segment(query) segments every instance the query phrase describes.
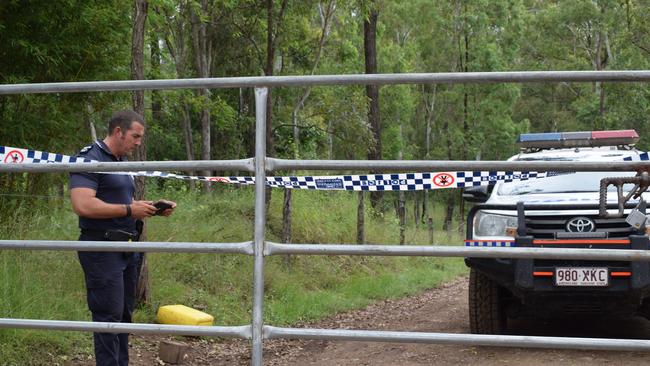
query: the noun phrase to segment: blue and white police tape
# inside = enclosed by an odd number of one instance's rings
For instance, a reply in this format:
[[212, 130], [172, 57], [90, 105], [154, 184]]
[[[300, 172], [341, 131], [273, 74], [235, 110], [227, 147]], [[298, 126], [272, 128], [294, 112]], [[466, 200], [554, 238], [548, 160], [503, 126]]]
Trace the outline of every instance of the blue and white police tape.
[[470, 247], [516, 247], [514, 240], [465, 240], [465, 246]]
[[[428, 172], [381, 174], [351, 175], [319, 176], [290, 176], [266, 177], [266, 185], [273, 187], [316, 190], [382, 191], [412, 191], [492, 185], [499, 181], [508, 182], [549, 177], [568, 173], [546, 172], [508, 171], [451, 171], [449, 172]], [[91, 163], [97, 161], [60, 154], [4, 146], [0, 146], [0, 164], [27, 163], [39, 164], [46, 163]], [[216, 182], [223, 183], [251, 185], [255, 183], [255, 178], [250, 176], [191, 176], [159, 171], [139, 171], [135, 172], [107, 172], [103, 174], [115, 174]]]

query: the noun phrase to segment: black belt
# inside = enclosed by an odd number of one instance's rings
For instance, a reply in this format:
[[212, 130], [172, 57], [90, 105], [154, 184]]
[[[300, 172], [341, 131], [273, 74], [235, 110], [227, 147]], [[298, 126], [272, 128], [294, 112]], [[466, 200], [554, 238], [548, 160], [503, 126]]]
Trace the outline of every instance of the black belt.
[[85, 229], [81, 229], [81, 233], [86, 236], [93, 237], [103, 240], [112, 241], [138, 241], [140, 235], [136, 232], [132, 232], [121, 230], [99, 230]]

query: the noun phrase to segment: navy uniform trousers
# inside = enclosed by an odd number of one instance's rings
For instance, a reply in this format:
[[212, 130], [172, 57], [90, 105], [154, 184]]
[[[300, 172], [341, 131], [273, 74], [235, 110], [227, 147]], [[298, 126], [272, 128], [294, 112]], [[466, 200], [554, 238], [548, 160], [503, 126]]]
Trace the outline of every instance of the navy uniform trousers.
[[[135, 295], [141, 261], [141, 253], [105, 252], [78, 252], [78, 257], [84, 272], [87, 292], [88, 307], [92, 314], [92, 320], [98, 322], [114, 322], [131, 323], [135, 300]], [[93, 333], [96, 364], [98, 366], [127, 366], [129, 362], [128, 347], [128, 333]], [[82, 234], [79, 241], [100, 241], [104, 239]]]

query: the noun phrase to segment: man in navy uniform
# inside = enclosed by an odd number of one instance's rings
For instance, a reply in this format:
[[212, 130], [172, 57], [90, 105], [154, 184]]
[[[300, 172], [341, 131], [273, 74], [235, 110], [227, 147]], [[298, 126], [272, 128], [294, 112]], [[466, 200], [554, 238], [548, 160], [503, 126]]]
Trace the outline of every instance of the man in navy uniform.
[[[157, 210], [152, 201], [141, 201], [133, 200], [135, 189], [133, 176], [84, 172], [70, 174], [71, 198], [73, 209], [79, 217], [79, 226], [81, 230], [80, 241], [137, 241], [139, 237], [136, 220], [142, 220], [155, 214]], [[121, 322], [130, 323], [135, 301], [135, 294], [142, 254], [133, 252], [79, 252], [78, 256], [85, 275], [88, 305], [94, 322]], [[143, 117], [133, 111], [116, 111], [109, 122], [108, 135], [104, 140], [99, 140], [81, 150], [79, 156], [102, 162], [112, 162], [125, 161], [127, 155], [140, 145], [145, 131]], [[129, 364], [128, 351], [128, 334], [102, 333], [94, 333], [94, 343], [96, 362], [97, 366], [125, 366]], [[173, 201], [164, 201], [172, 207], [162, 212], [162, 216], [169, 216], [177, 205]]]

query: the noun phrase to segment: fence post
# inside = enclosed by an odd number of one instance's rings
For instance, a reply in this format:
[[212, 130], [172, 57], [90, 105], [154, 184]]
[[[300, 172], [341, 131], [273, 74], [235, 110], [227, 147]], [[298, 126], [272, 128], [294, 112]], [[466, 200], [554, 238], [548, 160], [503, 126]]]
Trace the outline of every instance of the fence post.
[[265, 170], [266, 148], [266, 107], [268, 88], [255, 88], [256, 110], [255, 177], [255, 210], [254, 233], [254, 262], [253, 285], [253, 304], [252, 327], [252, 349], [251, 364], [254, 366], [262, 366], [263, 342], [262, 338], [263, 318], [264, 272], [264, 250], [266, 215], [265, 208], [265, 188], [266, 174]]

